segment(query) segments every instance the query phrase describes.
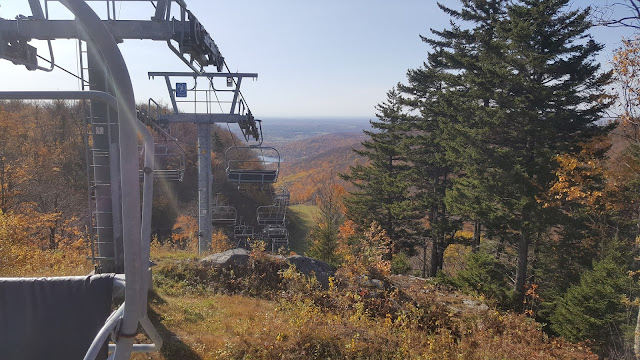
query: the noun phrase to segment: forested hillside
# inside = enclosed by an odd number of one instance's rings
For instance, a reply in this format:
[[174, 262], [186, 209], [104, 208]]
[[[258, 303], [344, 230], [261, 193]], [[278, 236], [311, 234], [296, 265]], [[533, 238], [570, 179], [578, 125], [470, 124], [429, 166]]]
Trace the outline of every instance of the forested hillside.
[[[575, 341], [587, 341], [600, 356], [627, 358], [633, 351], [633, 329], [636, 325], [638, 285], [635, 257], [638, 232], [638, 155], [637, 98], [638, 39], [627, 41], [614, 57], [614, 73], [602, 71], [594, 56], [603, 48], [589, 37], [589, 10], [567, 10], [567, 0], [541, 1], [463, 1], [461, 10], [439, 6], [452, 20], [450, 28], [433, 30], [422, 38], [432, 49], [422, 67], [407, 71], [407, 79], [388, 92], [386, 100], [377, 106], [377, 117], [362, 146], [354, 152], [364, 159], [340, 176], [352, 186], [343, 200], [344, 213], [330, 201], [319, 201], [318, 227], [312, 231], [310, 253], [331, 263], [336, 261], [335, 254], [347, 243], [354, 247], [360, 234], [374, 224], [385, 230], [388, 255], [398, 272], [410, 271], [411, 257], [414, 271], [495, 301], [497, 307], [523, 313], [545, 324], [545, 332]], [[618, 86], [623, 89], [623, 111], [616, 122], [602, 124], [617, 97], [610, 91]], [[341, 191], [339, 187], [324, 188], [324, 199], [333, 199]]]
[[[90, 211], [88, 200], [90, 190], [87, 185], [85, 114], [81, 103], [60, 101], [48, 102], [24, 102], [14, 101], [0, 103], [0, 209], [2, 217], [0, 240], [8, 245], [0, 247], [0, 274], [15, 275], [27, 272], [37, 275], [53, 274], [86, 273], [91, 269], [91, 262], [86, 260], [91, 254], [89, 234]], [[152, 232], [159, 242], [173, 242], [174, 230], [192, 223], [197, 213], [197, 156], [195, 126], [187, 124], [174, 124], [171, 128], [171, 136], [177, 139], [184, 149], [186, 161], [183, 182], [157, 181], [154, 190]], [[212, 134], [214, 146], [212, 157], [214, 173], [214, 194], [219, 194], [219, 202], [237, 206], [239, 215], [249, 223], [255, 220], [255, 210], [258, 205], [270, 204], [272, 200], [269, 189], [249, 188], [240, 193], [236, 185], [226, 183], [224, 150], [240, 141], [226, 129], [218, 128]], [[157, 157], [158, 167], [177, 166], [178, 153]], [[153, 132], [158, 147], [167, 146], [168, 141], [161, 133]]]
[[284, 160], [281, 166], [281, 178], [276, 187], [290, 189], [293, 203], [304, 203], [314, 200], [313, 196], [321, 185], [332, 179], [339, 181], [339, 174], [347, 171], [349, 167], [364, 160], [351, 149], [361, 148], [361, 142], [366, 138], [363, 133], [352, 132], [354, 133], [340, 133], [317, 136], [302, 140], [283, 144], [279, 149]]

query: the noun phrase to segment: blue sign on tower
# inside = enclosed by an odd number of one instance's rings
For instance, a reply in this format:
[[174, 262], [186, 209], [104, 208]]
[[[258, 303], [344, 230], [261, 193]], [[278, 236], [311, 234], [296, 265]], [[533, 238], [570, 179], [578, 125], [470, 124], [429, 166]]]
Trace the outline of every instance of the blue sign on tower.
[[187, 97], [187, 88], [186, 83], [176, 83], [176, 97]]

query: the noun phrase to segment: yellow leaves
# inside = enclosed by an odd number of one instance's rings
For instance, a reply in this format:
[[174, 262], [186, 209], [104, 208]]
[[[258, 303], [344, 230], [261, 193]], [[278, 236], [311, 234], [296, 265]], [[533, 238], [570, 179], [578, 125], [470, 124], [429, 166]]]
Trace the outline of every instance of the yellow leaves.
[[87, 241], [83, 237], [82, 232], [76, 229], [67, 233], [67, 237], [58, 241], [58, 248], [53, 250], [44, 248], [44, 244], [48, 244], [47, 234], [42, 229], [42, 220], [32, 215], [18, 214], [4, 214], [0, 213], [0, 276], [43, 276], [66, 275], [82, 275], [88, 273], [92, 266], [87, 257], [89, 253]]
[[179, 215], [174, 224], [172, 231], [171, 237], [172, 243], [180, 249], [184, 249], [190, 246], [197, 248], [197, 239], [198, 227], [196, 219], [192, 217], [184, 215]]
[[613, 59], [614, 71], [618, 82], [621, 87], [624, 110], [623, 114], [621, 114], [620, 119], [623, 125], [628, 125], [634, 121], [636, 117], [636, 110], [640, 104], [640, 37], [636, 36], [631, 39], [623, 39], [623, 44], [616, 52]]
[[537, 200], [545, 203], [544, 207], [555, 206], [562, 206], [562, 204], [573, 202], [594, 208], [602, 204], [604, 194], [600, 180], [604, 175], [604, 169], [594, 158], [593, 152], [597, 150], [598, 145], [593, 146], [585, 145], [584, 149], [578, 154], [564, 154], [556, 156], [556, 161], [558, 165], [556, 172], [556, 178], [549, 188], [546, 199], [539, 199]]
[[363, 232], [362, 236], [356, 236], [357, 233], [355, 225], [352, 221], [348, 220], [341, 228], [339, 239], [339, 243], [337, 251], [343, 262], [341, 270], [348, 278], [354, 278], [372, 274], [386, 276], [390, 275], [391, 269], [391, 262], [385, 258], [391, 251], [391, 241], [384, 230], [374, 221], [370, 227]]

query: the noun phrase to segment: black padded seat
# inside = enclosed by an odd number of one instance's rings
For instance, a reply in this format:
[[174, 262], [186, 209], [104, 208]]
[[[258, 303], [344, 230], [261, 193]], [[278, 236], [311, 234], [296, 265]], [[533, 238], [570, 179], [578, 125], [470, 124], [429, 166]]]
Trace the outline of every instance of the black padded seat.
[[231, 169], [227, 171], [228, 180], [243, 183], [275, 183], [277, 179], [278, 174], [278, 170], [231, 170]]
[[[66, 277], [40, 278], [0, 278], [0, 359], [23, 360], [58, 359], [83, 359], [93, 340], [111, 313], [111, 308], [114, 274], [99, 274], [101, 275]], [[105, 345], [99, 358], [106, 359], [108, 350]]]

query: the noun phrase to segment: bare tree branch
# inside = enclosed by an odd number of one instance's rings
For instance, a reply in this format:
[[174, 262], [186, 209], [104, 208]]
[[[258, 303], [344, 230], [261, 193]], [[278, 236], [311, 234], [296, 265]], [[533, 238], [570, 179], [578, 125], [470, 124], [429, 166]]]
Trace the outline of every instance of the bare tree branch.
[[[640, 30], [640, 0], [624, 0], [622, 1], [617, 1], [612, 3], [594, 7], [592, 16], [594, 24], [599, 26], [614, 27], [626, 27]], [[625, 13], [622, 17], [618, 17], [621, 13]]]

